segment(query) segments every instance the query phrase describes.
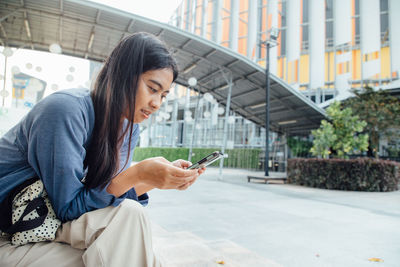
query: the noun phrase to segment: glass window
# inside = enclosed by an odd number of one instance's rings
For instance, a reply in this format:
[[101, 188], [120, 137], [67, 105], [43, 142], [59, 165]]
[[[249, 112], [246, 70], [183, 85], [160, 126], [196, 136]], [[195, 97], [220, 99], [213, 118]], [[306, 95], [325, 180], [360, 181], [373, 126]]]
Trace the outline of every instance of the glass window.
[[281, 26], [280, 33], [281, 39], [280, 50], [281, 56], [285, 56], [286, 54], [286, 25], [287, 27], [286, 20], [286, 1], [284, 0], [282, 0], [281, 5], [281, 11], [280, 15], [281, 19]]
[[281, 23], [282, 27], [286, 27], [287, 23], [286, 25], [286, 2], [282, 2], [282, 6], [281, 19]]
[[309, 21], [309, 1], [307, 0], [303, 0], [303, 6], [302, 11], [303, 9], [303, 15], [302, 17], [303, 21], [301, 22], [305, 23], [308, 23]]
[[327, 0], [326, 3], [326, 19], [332, 19], [333, 17], [333, 0]]
[[332, 47], [333, 45], [333, 22], [332, 20], [330, 21], [326, 21], [326, 44], [328, 47]]
[[380, 10], [381, 12], [386, 11], [388, 11], [388, 0], [380, 0]]
[[[268, 25], [263, 25], [263, 22], [266, 15], [266, 12], [264, 12], [266, 7], [264, 6], [263, 5], [262, 1], [259, 1], [258, 6], [259, 4], [258, 14], [257, 12], [258, 21], [257, 26], [258, 30], [257, 35], [257, 43], [261, 43], [265, 39], [265, 35], [264, 37], [263, 34], [265, 31], [263, 31], [263, 27], [267, 29]], [[262, 58], [262, 49], [260, 49], [260, 46], [257, 46], [256, 51], [258, 60]]]
[[325, 101], [326, 101], [333, 98], [333, 95], [325, 95]]
[[359, 15], [360, 13], [360, 5], [359, 0], [355, 0], [355, 15]]
[[281, 56], [285, 56], [286, 54], [286, 29], [281, 29], [281, 34], [280, 32], [281, 40], [281, 46], [280, 44], [281, 52]]
[[356, 34], [355, 38], [356, 44], [360, 44], [360, 17], [356, 17], [355, 20], [355, 26]]
[[309, 35], [308, 30], [309, 29], [308, 25], [303, 25], [302, 28], [302, 50], [308, 50], [309, 39]]
[[382, 14], [381, 13], [380, 19], [381, 17], [381, 22], [380, 20], [381, 26], [381, 33], [385, 33], [388, 29], [388, 14], [386, 13]]
[[389, 22], [388, 2], [388, 1], [389, 0], [381, 0], [380, 3], [380, 27], [382, 44], [386, 44], [388, 42], [389, 38], [388, 30]]

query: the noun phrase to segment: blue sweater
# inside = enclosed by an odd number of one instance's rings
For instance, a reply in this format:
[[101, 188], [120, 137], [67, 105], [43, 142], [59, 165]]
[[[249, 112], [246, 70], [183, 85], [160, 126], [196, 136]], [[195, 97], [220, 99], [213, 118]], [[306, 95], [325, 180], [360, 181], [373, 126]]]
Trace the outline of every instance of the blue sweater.
[[[87, 212], [112, 205], [117, 206], [123, 199], [128, 198], [138, 201], [145, 206], [148, 201], [148, 195], [137, 196], [134, 188], [118, 198], [106, 192], [106, 189], [87, 189], [82, 182], [86, 172], [83, 164], [94, 125], [94, 112], [93, 105], [88, 89], [72, 89], [57, 92], [40, 101], [18, 124], [7, 132], [0, 140], [0, 201], [2, 201], [13, 188], [28, 179], [37, 176], [42, 180], [56, 214], [63, 222], [75, 219]], [[129, 138], [127, 135], [120, 150], [120, 170], [124, 167], [128, 154], [128, 146]], [[130, 156], [133, 156], [133, 151], [139, 136], [139, 128], [136, 123], [131, 140], [131, 147]], [[128, 162], [124, 169], [130, 166], [130, 158]]]

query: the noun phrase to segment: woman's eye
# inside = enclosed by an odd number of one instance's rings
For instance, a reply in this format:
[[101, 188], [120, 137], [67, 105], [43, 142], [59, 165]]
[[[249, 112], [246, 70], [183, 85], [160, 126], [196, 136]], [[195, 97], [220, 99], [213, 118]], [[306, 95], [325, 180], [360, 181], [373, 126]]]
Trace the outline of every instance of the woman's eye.
[[155, 89], [151, 87], [149, 87], [150, 89], [153, 93], [156, 93], [159, 92]]

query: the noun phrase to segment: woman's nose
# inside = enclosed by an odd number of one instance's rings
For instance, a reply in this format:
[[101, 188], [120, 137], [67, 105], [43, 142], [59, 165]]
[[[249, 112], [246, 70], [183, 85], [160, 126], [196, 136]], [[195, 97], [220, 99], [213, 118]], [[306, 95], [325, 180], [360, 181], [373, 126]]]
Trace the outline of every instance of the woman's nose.
[[152, 108], [156, 110], [158, 110], [160, 108], [162, 101], [160, 97], [158, 96], [156, 97], [154, 97], [151, 102], [151, 104], [150, 102]]

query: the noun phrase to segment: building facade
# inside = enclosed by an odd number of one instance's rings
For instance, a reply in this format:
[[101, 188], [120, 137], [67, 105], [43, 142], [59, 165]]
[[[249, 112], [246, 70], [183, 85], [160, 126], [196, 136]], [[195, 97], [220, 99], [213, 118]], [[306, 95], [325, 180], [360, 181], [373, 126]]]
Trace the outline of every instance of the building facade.
[[359, 88], [366, 85], [379, 86], [390, 83], [399, 78], [400, 64], [400, 28], [395, 26], [400, 24], [400, 1], [393, 0], [203, 0], [183, 0], [171, 18], [170, 24], [215, 42], [247, 57], [265, 67], [266, 50], [261, 44], [267, 40], [271, 29], [278, 28], [280, 33], [275, 47], [270, 49], [270, 71], [304, 94], [312, 100], [322, 106], [329, 100], [335, 98], [339, 100], [349, 97], [351, 88]]

